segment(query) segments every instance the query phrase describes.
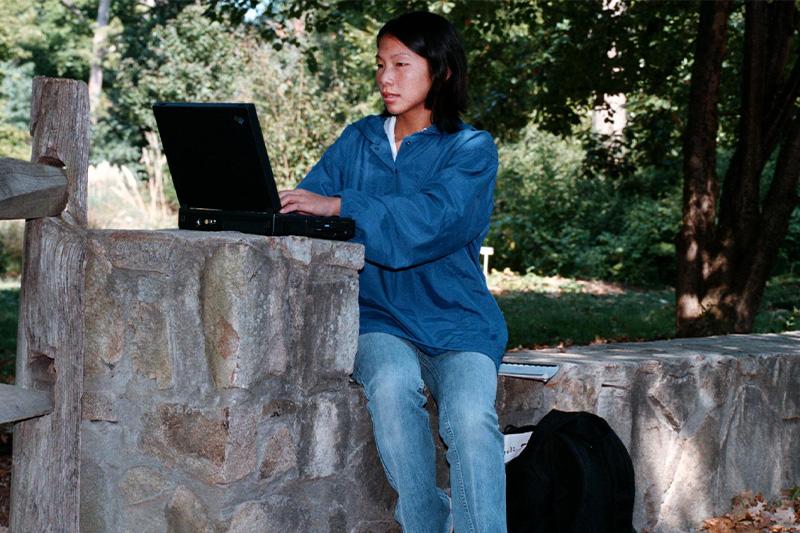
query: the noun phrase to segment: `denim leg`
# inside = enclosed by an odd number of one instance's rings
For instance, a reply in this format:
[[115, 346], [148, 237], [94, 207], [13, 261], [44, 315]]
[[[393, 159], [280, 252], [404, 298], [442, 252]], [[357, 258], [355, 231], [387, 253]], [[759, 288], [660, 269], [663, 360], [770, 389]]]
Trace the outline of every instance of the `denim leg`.
[[504, 452], [502, 435], [499, 430], [495, 404], [497, 381], [495, 364], [488, 356], [474, 352], [449, 352], [435, 357], [421, 356], [423, 378], [437, 403], [439, 411], [439, 432], [447, 447], [447, 459], [450, 466], [451, 496], [456, 533], [506, 533]]
[[448, 497], [436, 486], [435, 449], [427, 412], [424, 407], [426, 399], [422, 392], [423, 386], [417, 349], [409, 342], [381, 332], [360, 335], [353, 377], [363, 386], [372, 420], [376, 445], [389, 482], [399, 495], [395, 517], [406, 533], [448, 533], [451, 522]]

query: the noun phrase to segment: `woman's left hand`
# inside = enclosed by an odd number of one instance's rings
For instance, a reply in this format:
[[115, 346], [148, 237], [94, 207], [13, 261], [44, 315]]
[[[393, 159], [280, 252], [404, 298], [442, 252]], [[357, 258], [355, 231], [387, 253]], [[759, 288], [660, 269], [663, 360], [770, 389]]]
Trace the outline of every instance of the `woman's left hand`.
[[279, 194], [281, 205], [280, 213], [289, 213], [294, 212], [322, 216], [336, 216], [340, 215], [341, 201], [340, 197], [330, 197], [316, 194], [312, 192], [302, 189], [280, 191]]

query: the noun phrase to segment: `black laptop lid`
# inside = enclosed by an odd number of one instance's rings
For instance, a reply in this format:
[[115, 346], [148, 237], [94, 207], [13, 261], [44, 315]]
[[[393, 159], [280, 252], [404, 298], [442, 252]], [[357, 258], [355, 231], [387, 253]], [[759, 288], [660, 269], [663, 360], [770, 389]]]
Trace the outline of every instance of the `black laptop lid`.
[[267, 212], [280, 210], [280, 203], [254, 104], [239, 103], [156, 103], [153, 108], [163, 147], [181, 207], [216, 209], [230, 211], [256, 211]]

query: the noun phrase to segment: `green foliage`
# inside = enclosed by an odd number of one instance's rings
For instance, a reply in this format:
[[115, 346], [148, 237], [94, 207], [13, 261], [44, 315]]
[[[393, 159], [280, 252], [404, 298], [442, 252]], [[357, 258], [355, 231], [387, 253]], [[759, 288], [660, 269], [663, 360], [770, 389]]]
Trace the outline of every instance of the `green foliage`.
[[293, 45], [285, 46], [279, 51], [253, 40], [249, 40], [245, 42], [250, 52], [243, 86], [245, 91], [244, 99], [256, 103], [276, 181], [280, 189], [295, 186], [338, 135], [347, 119], [343, 111], [359, 109], [347, 105], [345, 97], [335, 86], [324, 88], [310, 72], [304, 56]]
[[753, 331], [757, 333], [775, 333], [793, 330], [800, 330], [800, 278], [795, 274], [784, 274], [768, 281], [760, 308], [755, 320]]
[[21, 275], [23, 259], [24, 222], [20, 220], [12, 221], [0, 221], [0, 278], [17, 278]]
[[773, 272], [775, 274], [783, 274], [800, 275], [800, 209], [795, 209], [789, 221], [789, 226], [788, 231]]
[[30, 93], [33, 73], [33, 64], [27, 63], [17, 66], [13, 62], [0, 62], [0, 156], [26, 160], [30, 159], [30, 136], [28, 130]]
[[536, 120], [546, 130], [566, 135], [571, 134], [571, 128], [580, 123], [586, 111], [601, 101], [602, 95], [624, 93], [630, 98], [645, 95], [669, 102], [685, 102], [693, 50], [692, 45], [696, 28], [696, 3], [690, 2], [632, 0], [606, 9], [603, 2], [542, 2], [532, 37], [539, 48], [532, 58], [537, 95], [532, 103]]
[[272, 165], [279, 188], [286, 188], [296, 185], [339, 134], [345, 125], [367, 114], [380, 111], [379, 98], [373, 89], [372, 72], [374, 62], [373, 31], [363, 31], [346, 23], [334, 31], [307, 36], [304, 42], [297, 45], [287, 41], [279, 50], [261, 41], [251, 30], [239, 43], [247, 60], [244, 72], [238, 83], [239, 98], [256, 103]]
[[0, 0], [0, 62], [11, 61], [26, 61], [30, 56], [27, 46], [42, 39], [42, 34], [36, 22], [36, 12], [28, 0]]
[[311, 75], [317, 79], [321, 90], [338, 94], [342, 107], [336, 111], [336, 119], [342, 123], [353, 121], [368, 113], [382, 112], [383, 105], [375, 86], [375, 37], [383, 21], [364, 15], [360, 25], [356, 25], [346, 19], [341, 25], [326, 31], [309, 34], [308, 45], [299, 49], [304, 51], [304, 61]]
[[[92, 35], [92, 24], [97, 11], [97, 0], [74, 0], [68, 3], [57, 0], [37, 0], [29, 4], [36, 18], [26, 18], [26, 24], [20, 26], [31, 36], [19, 44], [24, 55], [35, 63], [37, 75], [41, 75], [88, 80]], [[25, 11], [25, 16], [29, 17], [29, 11]]]
[[[127, 35], [128, 43], [116, 74], [109, 79], [109, 98], [114, 104], [100, 120], [96, 129], [94, 160], [107, 159], [137, 169], [142, 148], [146, 146], [144, 132], [156, 129], [150, 106], [157, 101], [248, 101], [256, 104], [279, 187], [289, 187], [297, 183], [339, 133], [346, 122], [368, 112], [369, 102], [362, 100], [361, 84], [347, 84], [351, 71], [361, 65], [354, 58], [353, 50], [364, 49], [364, 33], [347, 26], [330, 35], [308, 36], [307, 42], [336, 43], [335, 47], [320, 46], [315, 50], [316, 56], [304, 53], [303, 45], [287, 43], [278, 50], [260, 38], [253, 28], [246, 26], [231, 27], [225, 17], [206, 7], [192, 3], [177, 13], [152, 26], [145, 47], [131, 35]], [[311, 66], [312, 61], [324, 65], [314, 75]]]
[[7, 383], [13, 383], [15, 370], [16, 358], [16, 341], [19, 301], [19, 287], [0, 287], [0, 382]]
[[353, 96], [371, 94], [374, 36], [380, 25], [398, 14], [414, 10], [428, 10], [445, 15], [463, 36], [470, 64], [470, 81], [472, 105], [466, 116], [468, 121], [502, 138], [512, 138], [528, 121], [535, 102], [533, 63], [540, 47], [531, 30], [540, 8], [533, 2], [496, 2], [401, 0], [344, 0], [329, 2], [314, 0], [296, 0], [292, 2], [272, 2], [266, 9], [257, 1], [235, 2], [235, 9], [240, 11], [252, 8], [256, 15], [252, 23], [261, 28], [287, 28], [280, 43], [298, 39], [296, 33], [288, 30], [290, 18], [299, 17], [304, 21], [309, 32], [314, 35], [339, 34], [342, 27], [361, 32], [368, 36], [357, 49], [327, 38], [308, 49], [317, 60], [317, 51], [328, 49], [354, 53], [342, 55], [341, 64], [347, 64], [348, 58], [359, 57], [359, 63], [343, 71], [358, 74], [348, 79], [348, 84], [355, 84], [348, 92]]
[[183, 9], [177, 16], [153, 27], [148, 38], [148, 47], [135, 56], [126, 50], [114, 77], [109, 75], [110, 98], [115, 104], [101, 120], [103, 124], [97, 131], [94, 157], [130, 163], [138, 161], [141, 147], [145, 145], [144, 132], [156, 129], [151, 107], [157, 101], [216, 101], [233, 99], [237, 78], [244, 69], [244, 60], [239, 49], [239, 36], [221, 22], [209, 20], [205, 15], [207, 9], [198, 4], [192, 4]]
[[670, 284], [674, 278], [674, 239], [680, 219], [680, 191], [676, 184], [677, 176], [664, 169], [650, 167], [612, 178], [608, 172], [599, 173], [587, 161], [584, 150], [577, 141], [567, 141], [528, 126], [519, 142], [500, 147], [501, 163], [496, 193], [495, 214], [487, 243], [495, 248], [494, 265], [522, 272], [530, 270], [538, 273], [615, 280], [639, 285]]
[[500, 167], [495, 194], [495, 211], [488, 243], [495, 248], [494, 263], [502, 268], [508, 267], [516, 271], [524, 271], [528, 266], [544, 273], [554, 273], [564, 266], [560, 256], [567, 236], [553, 234], [549, 231], [554, 227], [573, 226], [572, 221], [578, 217], [577, 184], [579, 180], [582, 154], [577, 144], [556, 138], [533, 127], [528, 127], [521, 142], [500, 147]]

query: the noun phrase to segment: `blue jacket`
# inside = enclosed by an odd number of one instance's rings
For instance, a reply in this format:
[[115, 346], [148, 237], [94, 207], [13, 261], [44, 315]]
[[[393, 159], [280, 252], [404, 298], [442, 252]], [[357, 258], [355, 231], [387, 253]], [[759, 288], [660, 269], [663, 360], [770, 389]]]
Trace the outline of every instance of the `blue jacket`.
[[502, 314], [486, 286], [480, 263], [479, 249], [488, 231], [498, 162], [496, 148], [490, 135], [466, 125], [454, 134], [445, 134], [434, 126], [405, 138], [395, 161], [380, 116], [368, 116], [346, 128], [298, 187], [324, 195], [341, 197], [341, 216], [353, 218], [356, 224], [355, 242], [364, 243], [366, 263], [360, 275], [360, 333], [385, 332], [407, 339], [424, 352], [434, 356], [451, 350], [480, 352], [490, 356], [498, 366], [507, 343], [507, 330]]

